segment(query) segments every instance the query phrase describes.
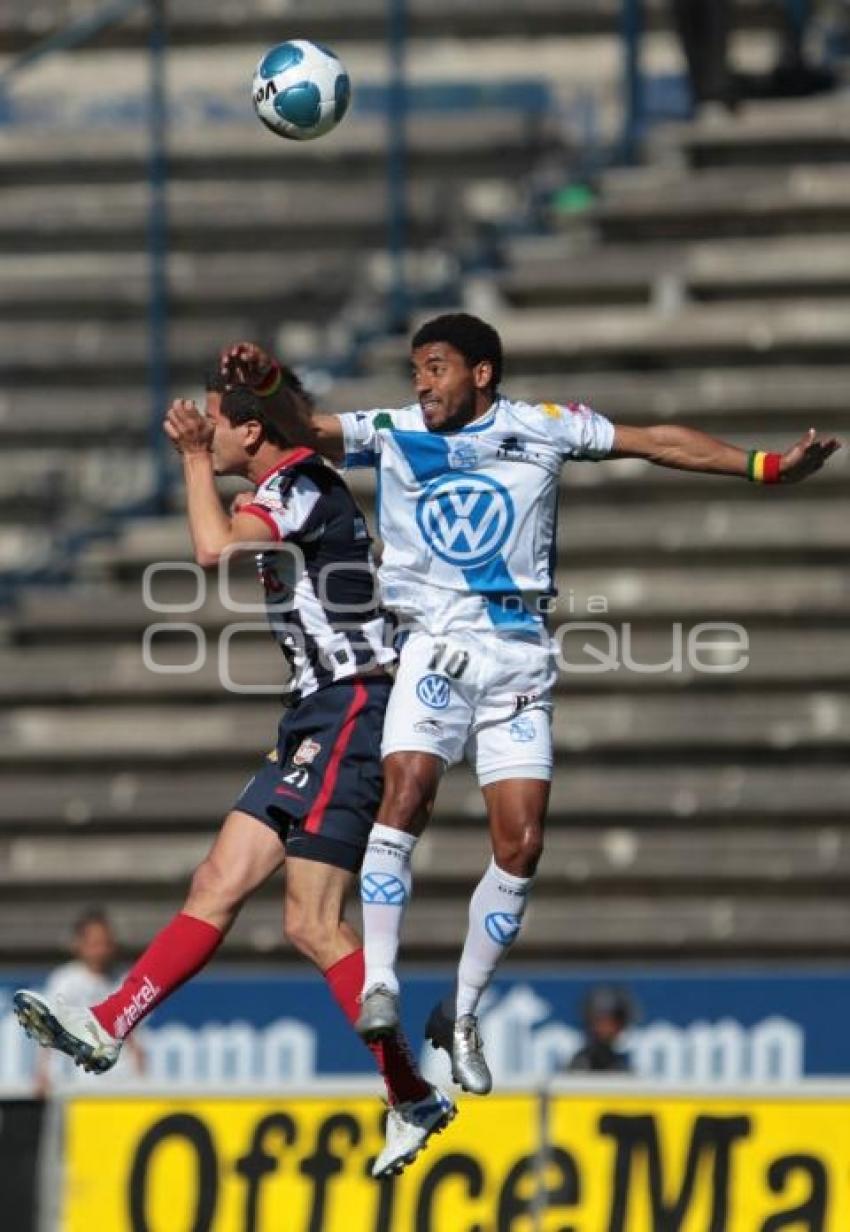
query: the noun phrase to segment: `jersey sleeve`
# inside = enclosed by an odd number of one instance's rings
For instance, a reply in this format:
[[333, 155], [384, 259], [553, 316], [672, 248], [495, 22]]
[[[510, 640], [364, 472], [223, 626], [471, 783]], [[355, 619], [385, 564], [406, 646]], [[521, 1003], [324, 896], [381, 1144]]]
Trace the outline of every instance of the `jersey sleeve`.
[[614, 443], [614, 425], [609, 419], [582, 403], [570, 403], [566, 404], [544, 403], [540, 408], [549, 439], [568, 458], [594, 460], [602, 459], [610, 454]]
[[340, 469], [346, 470], [376, 466], [380, 451], [380, 437], [379, 430], [382, 425], [381, 416], [387, 416], [387, 412], [379, 410], [343, 413], [339, 417], [342, 426], [344, 449], [344, 459]]
[[282, 491], [271, 485], [259, 487], [251, 503], [240, 508], [240, 514], [248, 514], [262, 520], [273, 533], [276, 540], [295, 540], [312, 526], [319, 509], [322, 494], [318, 486], [306, 476], [300, 474], [287, 490]]

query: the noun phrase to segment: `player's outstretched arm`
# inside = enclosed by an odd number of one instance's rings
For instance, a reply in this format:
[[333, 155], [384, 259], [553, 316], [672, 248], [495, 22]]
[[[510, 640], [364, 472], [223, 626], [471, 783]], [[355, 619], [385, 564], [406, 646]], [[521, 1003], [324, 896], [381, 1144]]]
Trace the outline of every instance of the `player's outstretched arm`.
[[344, 456], [344, 444], [342, 427], [337, 416], [317, 412], [297, 381], [291, 378], [276, 359], [257, 345], [249, 342], [241, 342], [226, 348], [221, 352], [220, 361], [222, 374], [229, 383], [246, 385], [264, 399], [269, 413], [292, 444], [308, 446], [336, 464], [342, 463]]
[[784, 453], [768, 453], [757, 450], [747, 451], [695, 429], [674, 425], [661, 425], [646, 427], [615, 425], [614, 445], [609, 456], [613, 458], [641, 458], [660, 466], [709, 474], [736, 476], [766, 483], [788, 483], [799, 482], [821, 469], [841, 444], [835, 437], [819, 437], [812, 428]]

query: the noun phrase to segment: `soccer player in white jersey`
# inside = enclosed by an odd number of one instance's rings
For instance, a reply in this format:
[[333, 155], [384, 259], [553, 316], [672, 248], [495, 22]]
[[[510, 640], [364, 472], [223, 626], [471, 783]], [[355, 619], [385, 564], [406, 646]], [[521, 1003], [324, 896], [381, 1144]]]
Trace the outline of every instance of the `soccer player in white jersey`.
[[[560, 471], [566, 462], [631, 457], [671, 468], [773, 483], [799, 481], [819, 469], [839, 445], [810, 431], [783, 455], [744, 450], [682, 425], [637, 427], [617, 425], [584, 405], [511, 401], [500, 393], [503, 348], [496, 330], [469, 314], [451, 314], [427, 322], [411, 340], [412, 375], [417, 401], [403, 408], [334, 415], [314, 414], [306, 402], [278, 393], [274, 408], [290, 436], [345, 467], [374, 467], [378, 475], [378, 522], [385, 549], [380, 572], [383, 603], [401, 619], [406, 631], [384, 728], [385, 792], [361, 870], [366, 974], [357, 1028], [366, 1039], [380, 1038], [399, 1022], [399, 986], [395, 969], [402, 915], [411, 894], [411, 853], [430, 816], [444, 769], [466, 756], [479, 776], [489, 823], [494, 858], [473, 894], [454, 998], [434, 1009], [425, 1031], [430, 1040], [450, 1053], [454, 1080], [466, 1090], [485, 1095], [492, 1085], [478, 1030], [477, 1006], [498, 964], [518, 936], [541, 849], [552, 770], [551, 716], [554, 655], [544, 616], [552, 598]], [[274, 380], [275, 361], [247, 343], [224, 354], [224, 368], [257, 387]]]

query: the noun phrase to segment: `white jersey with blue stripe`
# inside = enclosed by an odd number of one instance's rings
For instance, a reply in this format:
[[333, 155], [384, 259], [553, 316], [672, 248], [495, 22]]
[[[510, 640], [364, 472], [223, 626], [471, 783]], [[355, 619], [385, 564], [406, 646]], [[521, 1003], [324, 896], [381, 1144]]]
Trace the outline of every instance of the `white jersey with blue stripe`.
[[436, 634], [465, 631], [496, 632], [511, 636], [538, 636], [544, 626], [544, 599], [553, 595], [560, 466], [569, 459], [602, 459], [612, 451], [614, 424], [584, 405], [528, 404], [499, 397], [486, 415], [457, 432], [428, 432], [418, 403], [399, 410], [375, 410], [341, 415], [347, 468], [376, 466], [378, 474], [378, 521], [384, 549], [380, 575], [383, 603], [412, 625]]

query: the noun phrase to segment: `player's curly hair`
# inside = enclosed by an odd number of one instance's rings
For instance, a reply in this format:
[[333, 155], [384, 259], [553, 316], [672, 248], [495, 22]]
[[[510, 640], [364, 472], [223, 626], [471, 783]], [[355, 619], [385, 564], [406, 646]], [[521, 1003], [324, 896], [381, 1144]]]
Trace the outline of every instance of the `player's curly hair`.
[[444, 342], [452, 346], [463, 355], [470, 367], [487, 360], [493, 367], [493, 390], [497, 389], [501, 381], [503, 366], [503, 354], [500, 336], [494, 328], [479, 318], [467, 313], [443, 314], [425, 322], [415, 334], [411, 343], [412, 350], [431, 343]]

